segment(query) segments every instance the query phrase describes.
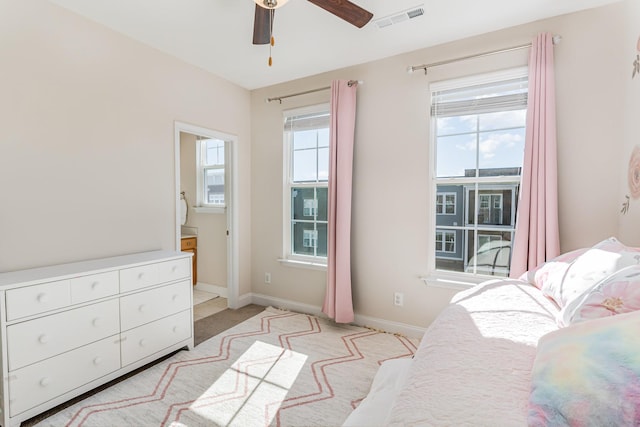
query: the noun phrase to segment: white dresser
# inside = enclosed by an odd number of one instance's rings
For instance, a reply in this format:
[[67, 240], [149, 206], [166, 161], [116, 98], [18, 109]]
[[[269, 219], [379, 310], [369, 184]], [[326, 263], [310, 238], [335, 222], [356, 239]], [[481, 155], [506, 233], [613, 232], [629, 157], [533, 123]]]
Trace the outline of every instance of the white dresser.
[[2, 427], [17, 426], [23, 421], [180, 348], [193, 348], [192, 285], [191, 253], [155, 251], [12, 272], [0, 273], [0, 320], [2, 380], [0, 387], [0, 422]]

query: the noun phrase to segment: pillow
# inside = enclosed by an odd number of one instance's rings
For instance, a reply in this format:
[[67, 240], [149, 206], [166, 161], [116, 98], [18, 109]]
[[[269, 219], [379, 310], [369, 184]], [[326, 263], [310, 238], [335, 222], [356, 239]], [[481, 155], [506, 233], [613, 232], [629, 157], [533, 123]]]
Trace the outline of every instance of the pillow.
[[543, 293], [551, 298], [562, 308], [566, 307], [568, 303], [577, 298], [597, 284], [601, 280], [615, 272], [627, 266], [640, 264], [640, 249], [627, 247], [615, 238], [611, 237], [593, 246], [577, 257], [565, 268], [558, 268], [550, 272], [541, 289]]
[[559, 276], [561, 277], [572, 262], [589, 249], [587, 248], [581, 248], [560, 255], [553, 259], [545, 262], [534, 268], [522, 274], [519, 279], [522, 280], [527, 281], [541, 290], [550, 279], [550, 277]]
[[540, 339], [532, 371], [531, 391], [529, 399], [528, 426], [625, 426], [640, 425], [640, 341], [637, 337], [640, 329], [640, 311], [578, 323], [547, 334]]
[[615, 315], [640, 310], [640, 266], [634, 265], [621, 269], [604, 279], [580, 296], [569, 303], [559, 314], [560, 324], [564, 326], [586, 320]]

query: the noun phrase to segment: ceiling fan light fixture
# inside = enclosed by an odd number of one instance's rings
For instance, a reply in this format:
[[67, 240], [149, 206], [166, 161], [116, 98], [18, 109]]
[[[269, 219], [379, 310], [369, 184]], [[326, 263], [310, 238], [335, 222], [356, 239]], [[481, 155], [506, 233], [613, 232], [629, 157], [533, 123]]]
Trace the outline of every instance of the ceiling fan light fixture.
[[281, 7], [285, 5], [288, 1], [289, 0], [254, 0], [254, 1], [257, 5], [266, 9], [276, 9]]

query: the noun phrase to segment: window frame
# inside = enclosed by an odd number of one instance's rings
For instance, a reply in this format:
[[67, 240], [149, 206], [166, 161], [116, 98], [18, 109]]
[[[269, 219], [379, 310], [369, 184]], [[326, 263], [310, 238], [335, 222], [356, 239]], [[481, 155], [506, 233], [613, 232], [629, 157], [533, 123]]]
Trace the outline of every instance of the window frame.
[[[325, 113], [330, 114], [330, 103], [322, 103], [320, 104], [287, 110], [283, 111], [283, 191], [283, 220], [282, 257], [278, 260], [283, 264], [291, 266], [322, 270], [326, 270], [327, 262], [327, 257], [325, 256], [298, 254], [294, 253], [293, 249], [292, 216], [292, 202], [291, 192], [293, 188], [326, 188], [328, 193], [328, 182], [318, 181], [309, 182], [307, 181], [293, 182], [293, 140], [292, 135], [287, 135], [287, 131], [284, 126], [288, 118], [296, 116], [300, 116], [317, 113]], [[328, 211], [327, 214], [327, 221], [317, 220], [318, 207], [316, 203], [315, 209], [314, 222], [319, 223], [327, 223], [328, 230]], [[316, 243], [320, 239], [316, 234]], [[313, 230], [317, 231], [317, 227]]]
[[[496, 277], [478, 272], [473, 273], [442, 270], [436, 269], [436, 246], [435, 242], [437, 230], [436, 218], [440, 215], [434, 206], [429, 212], [428, 242], [429, 242], [427, 266], [429, 274], [423, 279], [428, 285], [458, 289], [464, 289], [491, 278]], [[429, 96], [438, 91], [461, 88], [469, 86], [498, 82], [505, 80], [528, 76], [528, 67], [516, 67], [510, 69], [430, 83]], [[439, 180], [437, 176], [437, 126], [435, 125], [436, 117], [429, 114], [430, 125], [429, 150], [429, 193], [438, 195], [437, 184], [445, 184], [446, 180]], [[475, 177], [470, 180], [463, 178], [448, 179], [451, 183], [460, 184], [483, 183], [483, 181], [509, 186], [515, 181], [512, 177], [507, 176], [503, 177]], [[467, 233], [463, 232], [463, 244], [467, 244]], [[463, 229], [464, 227], [446, 226], [451, 229]], [[520, 185], [521, 177], [517, 175], [517, 184]], [[467, 213], [463, 211], [465, 223], [467, 219]], [[515, 215], [515, 209], [512, 209], [512, 216]], [[475, 224], [476, 228], [485, 228]], [[431, 99], [429, 103], [429, 110], [432, 104]], [[467, 258], [463, 252], [463, 259]]]
[[[207, 138], [197, 139], [196, 144], [196, 205], [193, 209], [198, 213], [215, 213], [217, 214], [226, 212], [226, 200], [228, 196], [227, 171], [229, 142], [223, 138], [218, 138], [208, 137]], [[206, 194], [205, 177], [208, 170], [222, 170], [224, 179], [224, 203], [211, 203], [206, 200]], [[224, 149], [224, 161], [223, 165], [210, 165], [204, 163], [206, 146], [206, 143], [211, 140], [215, 140], [223, 143]]]
[[[436, 252], [451, 254], [455, 254], [457, 249], [456, 244], [456, 231], [437, 229], [435, 231], [435, 243], [436, 247], [435, 248]], [[452, 235], [453, 237], [452, 242], [453, 246], [453, 250], [446, 250], [447, 239], [446, 238], [447, 235]], [[441, 244], [441, 248], [439, 251], [438, 246], [438, 234], [442, 235]]]
[[[453, 192], [437, 192], [436, 197], [436, 215], [451, 215], [455, 216], [457, 213], [457, 193]], [[453, 196], [453, 212], [449, 213], [446, 208], [451, 204], [447, 204], [447, 196]], [[442, 203], [438, 203], [438, 197], [442, 196]], [[438, 206], [442, 206], [442, 212], [438, 212]]]

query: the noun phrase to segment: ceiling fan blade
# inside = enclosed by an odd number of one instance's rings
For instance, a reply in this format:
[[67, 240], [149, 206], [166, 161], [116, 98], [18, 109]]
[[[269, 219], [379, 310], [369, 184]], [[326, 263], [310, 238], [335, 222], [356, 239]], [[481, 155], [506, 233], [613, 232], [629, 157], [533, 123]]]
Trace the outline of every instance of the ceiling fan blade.
[[351, 2], [347, 0], [307, 0], [344, 20], [359, 28], [361, 28], [369, 22], [372, 18], [373, 14]]
[[261, 7], [256, 4], [255, 9], [253, 41], [253, 45], [262, 45], [270, 43], [272, 24], [273, 26], [274, 11]]

